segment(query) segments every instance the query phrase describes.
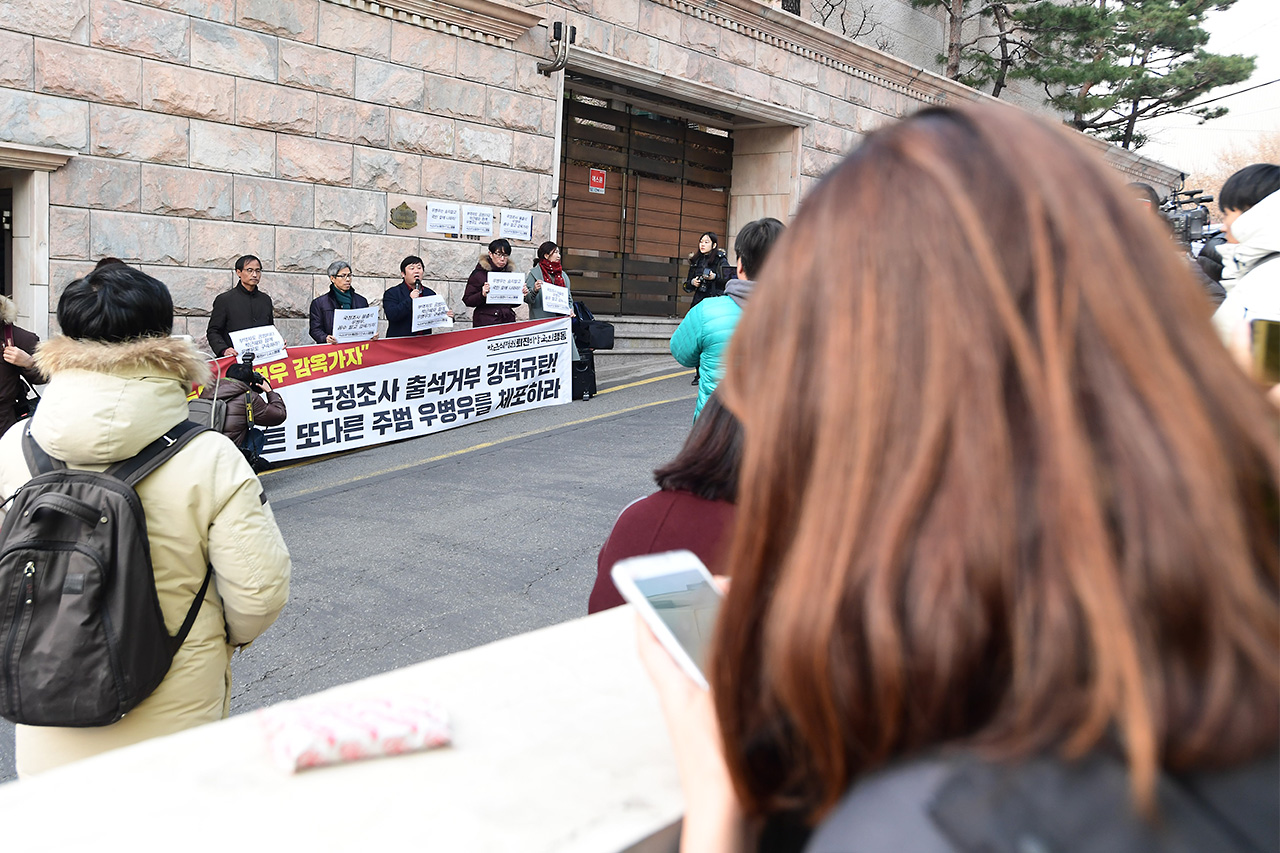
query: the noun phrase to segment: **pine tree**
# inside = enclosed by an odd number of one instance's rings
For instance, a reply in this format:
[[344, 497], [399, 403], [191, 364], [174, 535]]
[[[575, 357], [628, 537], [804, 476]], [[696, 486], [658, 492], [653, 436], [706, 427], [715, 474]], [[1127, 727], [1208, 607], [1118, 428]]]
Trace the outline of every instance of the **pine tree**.
[[[1214, 54], [1205, 49], [1209, 37], [1202, 25], [1207, 11], [1228, 9], [1236, 0], [1074, 0], [1066, 3], [1043, 0], [1012, 11], [1013, 19], [1022, 32], [1027, 50], [1026, 62], [1011, 72], [1014, 76], [1029, 78], [1043, 85], [1050, 105], [1066, 115], [1071, 125], [1131, 149], [1140, 147], [1147, 139], [1137, 128], [1138, 122], [1186, 108], [1213, 89], [1247, 80], [1255, 68], [1254, 57]], [[1227, 107], [1185, 109], [1205, 121], [1226, 114]]]

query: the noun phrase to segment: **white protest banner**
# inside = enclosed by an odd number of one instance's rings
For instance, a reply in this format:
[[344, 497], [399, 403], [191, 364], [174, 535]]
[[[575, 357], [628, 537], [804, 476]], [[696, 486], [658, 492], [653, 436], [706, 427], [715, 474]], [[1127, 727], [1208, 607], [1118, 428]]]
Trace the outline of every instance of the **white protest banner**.
[[436, 295], [418, 297], [412, 300], [413, 308], [411, 331], [415, 332], [425, 329], [452, 324], [448, 315], [448, 306], [444, 298]]
[[[293, 347], [287, 359], [264, 366], [262, 371], [288, 407], [288, 419], [280, 426], [265, 428], [264, 457], [277, 462], [355, 449], [420, 436], [519, 411], [571, 402], [570, 320], [554, 318], [432, 335], [347, 344]], [[235, 360], [226, 357], [216, 362], [221, 373]]]
[[461, 233], [461, 205], [431, 201], [427, 206], [427, 218], [426, 229], [430, 232], [456, 234]]
[[493, 208], [465, 206], [462, 210], [462, 228], [461, 233], [465, 236], [472, 236], [491, 237], [493, 232]]
[[335, 309], [332, 336], [341, 343], [364, 341], [372, 339], [377, 333], [378, 319], [378, 310], [375, 306], [361, 309]]
[[485, 301], [490, 305], [520, 305], [523, 301], [523, 290], [525, 283], [525, 275], [518, 273], [507, 273], [489, 272], [487, 279], [490, 289]]
[[527, 241], [531, 240], [533, 212], [510, 209], [503, 209], [501, 212], [500, 237], [511, 239]]
[[543, 309], [552, 313], [567, 315], [571, 313], [568, 287], [555, 285], [544, 281], [541, 286], [542, 304]]
[[233, 346], [241, 357], [248, 352], [253, 352], [255, 365], [267, 364], [287, 357], [284, 341], [277, 329], [273, 326], [262, 326], [229, 333]]

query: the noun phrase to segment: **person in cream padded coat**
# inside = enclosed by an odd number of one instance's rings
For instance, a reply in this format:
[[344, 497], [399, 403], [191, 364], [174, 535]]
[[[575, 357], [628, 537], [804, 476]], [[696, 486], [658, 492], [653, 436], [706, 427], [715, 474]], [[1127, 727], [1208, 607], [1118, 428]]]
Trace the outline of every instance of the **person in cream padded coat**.
[[[205, 432], [136, 486], [145, 512], [158, 597], [169, 633], [176, 634], [211, 564], [214, 577], [192, 629], [160, 687], [116, 724], [94, 728], [16, 727], [16, 764], [21, 777], [37, 773], [95, 754], [227, 717], [230, 693], [230, 662], [233, 650], [254, 640], [277, 618], [287, 600], [291, 565], [289, 554], [256, 476], [232, 441], [217, 432]], [[210, 375], [204, 359], [187, 340], [171, 338], [173, 308], [166, 285], [129, 266], [105, 267], [67, 286], [58, 304], [58, 319], [63, 335], [41, 345], [35, 362], [50, 381], [30, 425], [31, 436], [51, 456], [73, 468], [99, 470], [131, 456], [187, 417], [187, 390]], [[7, 498], [31, 476], [20, 445], [24, 429], [14, 428], [0, 439], [0, 499]]]

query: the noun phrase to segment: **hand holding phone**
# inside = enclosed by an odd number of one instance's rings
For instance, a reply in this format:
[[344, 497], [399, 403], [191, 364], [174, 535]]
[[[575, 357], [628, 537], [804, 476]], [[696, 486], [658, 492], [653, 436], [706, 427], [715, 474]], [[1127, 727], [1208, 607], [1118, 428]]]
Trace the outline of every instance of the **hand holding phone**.
[[615, 564], [611, 573], [615, 585], [625, 600], [631, 603], [657, 639], [686, 674], [703, 689], [709, 688], [704, 672], [717, 617], [723, 596], [707, 569], [693, 553], [683, 550], [628, 559]]

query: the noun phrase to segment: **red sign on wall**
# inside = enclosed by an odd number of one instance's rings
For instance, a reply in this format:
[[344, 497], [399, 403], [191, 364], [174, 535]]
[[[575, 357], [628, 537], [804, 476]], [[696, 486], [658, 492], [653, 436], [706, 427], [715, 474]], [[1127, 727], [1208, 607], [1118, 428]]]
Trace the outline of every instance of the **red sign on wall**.
[[606, 174], [604, 169], [591, 168], [589, 171], [589, 193], [605, 194]]

